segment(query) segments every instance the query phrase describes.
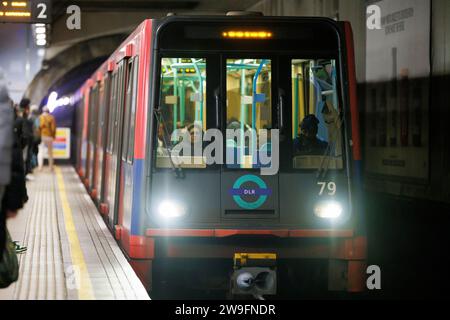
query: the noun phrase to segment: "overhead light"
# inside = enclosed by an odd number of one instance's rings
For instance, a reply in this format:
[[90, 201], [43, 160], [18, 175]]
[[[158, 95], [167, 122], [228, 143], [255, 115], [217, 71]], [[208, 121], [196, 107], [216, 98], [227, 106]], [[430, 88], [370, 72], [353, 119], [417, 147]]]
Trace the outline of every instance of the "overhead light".
[[37, 27], [43, 27], [47, 26], [43, 23], [36, 23], [38, 24], [34, 24], [36, 28]]
[[4, 15], [8, 17], [30, 17], [32, 13], [28, 12], [12, 11], [10, 12], [5, 12]]
[[45, 41], [46, 37], [46, 34], [37, 34], [36, 37], [37, 40], [41, 40], [44, 39]]
[[38, 49], [37, 52], [37, 56], [40, 57], [44, 57], [45, 53], [45, 49]]
[[46, 32], [46, 28], [44, 27], [36, 27], [35, 31], [37, 35], [38, 34], [45, 34]]
[[339, 202], [335, 201], [325, 201], [327, 202], [322, 202], [316, 205], [315, 209], [314, 210], [315, 215], [321, 218], [328, 219], [335, 219], [339, 218], [342, 214], [343, 210], [341, 205]]
[[12, 1], [11, 6], [16, 7], [26, 7], [27, 5], [27, 3], [23, 1], [19, 1], [21, 2], [13, 2]]
[[45, 46], [47, 43], [46, 39], [39, 39], [36, 41], [36, 45], [39, 46]]
[[272, 32], [263, 31], [245, 30], [234, 30], [230, 31], [227, 31], [222, 33], [222, 37], [227, 38], [248, 39], [265, 39], [272, 38], [273, 35]]

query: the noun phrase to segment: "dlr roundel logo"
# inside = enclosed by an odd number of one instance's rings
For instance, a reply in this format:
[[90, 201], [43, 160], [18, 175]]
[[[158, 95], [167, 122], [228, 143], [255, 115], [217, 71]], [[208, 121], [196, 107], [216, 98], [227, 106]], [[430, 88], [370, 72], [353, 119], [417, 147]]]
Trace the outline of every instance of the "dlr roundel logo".
[[244, 175], [237, 179], [233, 185], [233, 187], [229, 190], [229, 194], [232, 195], [233, 199], [238, 206], [244, 209], [252, 210], [261, 207], [266, 201], [268, 197], [273, 191], [267, 186], [263, 179], [255, 175]]

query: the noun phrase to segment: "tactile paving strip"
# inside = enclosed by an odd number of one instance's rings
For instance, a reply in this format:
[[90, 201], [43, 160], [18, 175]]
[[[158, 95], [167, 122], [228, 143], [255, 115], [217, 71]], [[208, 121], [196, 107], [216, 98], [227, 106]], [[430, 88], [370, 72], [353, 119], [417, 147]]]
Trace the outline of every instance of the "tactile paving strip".
[[[36, 175], [36, 180], [27, 184], [30, 199], [23, 211], [19, 213], [22, 217], [22, 223], [10, 223], [11, 233], [17, 238], [21, 234], [21, 245], [28, 248], [26, 252], [20, 256], [20, 276], [18, 281], [9, 288], [10, 295], [0, 292], [0, 298], [15, 299], [79, 299], [87, 296], [81, 295], [73, 279], [76, 268], [72, 263], [73, 249], [72, 239], [66, 232], [67, 224], [64, 213], [64, 206], [69, 206], [75, 232], [80, 250], [77, 254], [82, 256], [88, 274], [91, 293], [90, 298], [97, 299], [149, 299], [147, 292], [136, 275], [109, 231], [72, 167], [66, 166], [58, 169], [63, 178], [66, 197], [60, 197], [59, 183], [56, 175], [49, 172], [43, 172]], [[27, 221], [24, 228], [23, 221]]]

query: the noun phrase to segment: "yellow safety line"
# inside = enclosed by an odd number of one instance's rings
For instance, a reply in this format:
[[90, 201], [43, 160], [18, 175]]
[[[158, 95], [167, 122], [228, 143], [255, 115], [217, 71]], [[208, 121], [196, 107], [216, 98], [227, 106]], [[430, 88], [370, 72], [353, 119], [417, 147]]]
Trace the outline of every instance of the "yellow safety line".
[[60, 168], [55, 166], [55, 171], [57, 179], [59, 193], [62, 205], [64, 215], [66, 231], [69, 239], [71, 257], [73, 265], [78, 267], [80, 272], [79, 273], [80, 278], [78, 282], [80, 286], [78, 290], [78, 296], [80, 300], [90, 300], [94, 299], [94, 294], [92, 288], [91, 280], [89, 275], [84, 257], [80, 244], [74, 222], [71, 208], [68, 201], [63, 176]]

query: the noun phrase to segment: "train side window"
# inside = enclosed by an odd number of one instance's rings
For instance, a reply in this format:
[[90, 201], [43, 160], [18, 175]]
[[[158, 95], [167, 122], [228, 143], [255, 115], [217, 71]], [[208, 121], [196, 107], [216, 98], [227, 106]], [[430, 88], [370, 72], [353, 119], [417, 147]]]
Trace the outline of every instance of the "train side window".
[[119, 72], [115, 71], [112, 76], [112, 84], [110, 94], [109, 112], [108, 127], [108, 135], [107, 152], [112, 153], [113, 146], [113, 142], [114, 122], [116, 109], [117, 91], [118, 73]]
[[88, 109], [88, 121], [87, 139], [89, 143], [92, 143], [92, 126], [93, 112], [94, 104], [93, 106], [94, 89], [92, 88], [89, 89]]
[[139, 60], [138, 62], [139, 57], [137, 56], [134, 60], [133, 64], [133, 68], [132, 75], [133, 73], [132, 82], [132, 94], [133, 98], [131, 102], [131, 113], [130, 117], [129, 136], [129, 142], [128, 147], [127, 160], [129, 163], [133, 163], [134, 154], [135, 136], [136, 111], [138, 92], [137, 93], [138, 86], [138, 76]]
[[[269, 154], [271, 150], [270, 134], [264, 137], [260, 136], [262, 129], [270, 130], [272, 127], [272, 95], [271, 91], [272, 77], [272, 65], [270, 59], [248, 59], [238, 58], [238, 59], [226, 59], [226, 86], [227, 106], [226, 111], [227, 129], [237, 132], [241, 131], [240, 139], [236, 134], [232, 139], [227, 136], [226, 147], [227, 168], [232, 168], [237, 169], [242, 168], [258, 168], [262, 166], [259, 156], [258, 150], [266, 150]], [[255, 132], [256, 136], [252, 138], [251, 131]], [[254, 146], [250, 143], [254, 140]]]
[[[194, 146], [201, 135], [201, 131], [205, 132], [206, 128], [206, 99], [207, 81], [206, 66], [207, 62], [205, 58], [161, 58], [161, 65], [160, 92], [160, 102], [159, 106], [161, 111], [158, 115], [157, 123], [156, 152], [156, 168], [172, 168], [174, 159], [173, 155], [175, 154], [180, 157], [175, 159], [178, 166], [185, 168], [206, 168], [206, 159], [202, 156], [198, 155], [194, 155]], [[180, 147], [181, 135], [186, 133], [190, 133], [191, 150], [191, 154], [187, 155], [173, 147], [177, 146]]]
[[127, 67], [128, 68], [126, 81], [125, 86], [126, 89], [125, 100], [124, 127], [123, 129], [122, 150], [122, 161], [126, 161], [127, 159], [129, 140], [130, 117], [132, 100], [134, 99], [132, 94], [133, 76], [134, 67], [133, 69], [134, 59], [133, 59], [128, 62]]
[[107, 78], [106, 74], [103, 79], [99, 82], [98, 102], [98, 127], [99, 127], [98, 131], [100, 134], [102, 128], [104, 124], [103, 118], [104, 114], [104, 100], [105, 86], [105, 82]]
[[98, 107], [98, 88], [99, 84], [98, 83], [92, 88], [91, 88], [89, 96], [89, 113], [88, 111], [89, 117], [89, 140], [93, 146], [97, 142], [95, 141], [96, 127], [96, 126]]
[[122, 117], [124, 116], [123, 111], [124, 96], [125, 92], [126, 68], [126, 60], [123, 60], [119, 63], [118, 74], [117, 92], [116, 99], [116, 103], [114, 109], [115, 119], [114, 117], [113, 146], [113, 154], [117, 155], [118, 159], [121, 156], [118, 151], [119, 151], [119, 143], [122, 137], [121, 136], [120, 127], [122, 123]]
[[335, 60], [329, 59], [292, 59], [291, 64], [292, 96], [292, 117], [293, 165], [293, 169], [316, 169], [326, 167], [330, 169], [343, 169], [342, 144], [342, 123], [339, 105], [336, 76], [336, 67]]
[[100, 112], [99, 116], [100, 122], [99, 120], [100, 134], [101, 140], [99, 141], [103, 147], [106, 135], [104, 131], [107, 127], [107, 122], [109, 118], [107, 118], [108, 113], [109, 99], [111, 83], [111, 74], [107, 73], [101, 83], [100, 90]]

